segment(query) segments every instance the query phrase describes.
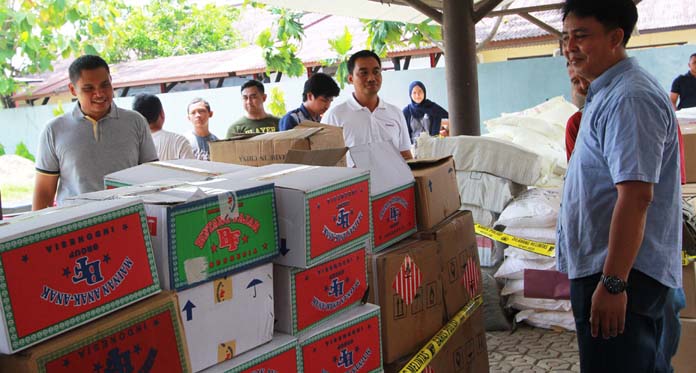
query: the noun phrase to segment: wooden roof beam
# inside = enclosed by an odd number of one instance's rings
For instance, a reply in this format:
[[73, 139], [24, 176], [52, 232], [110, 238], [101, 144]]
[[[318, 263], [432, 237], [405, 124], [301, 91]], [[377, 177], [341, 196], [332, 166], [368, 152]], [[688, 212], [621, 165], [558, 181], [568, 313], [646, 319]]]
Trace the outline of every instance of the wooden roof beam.
[[503, 0], [484, 0], [484, 1], [477, 3], [474, 10], [473, 19], [474, 23], [478, 23], [482, 19], [485, 17], [490, 17], [489, 13], [490, 14], [496, 12], [492, 12]]
[[441, 12], [431, 7], [420, 0], [403, 0], [403, 2], [422, 13], [436, 22], [442, 26], [443, 20], [443, 16]]
[[540, 28], [552, 35], [553, 35], [560, 39], [562, 34], [562, 33], [553, 27], [549, 25], [535, 17], [527, 13], [519, 13], [519, 16]]

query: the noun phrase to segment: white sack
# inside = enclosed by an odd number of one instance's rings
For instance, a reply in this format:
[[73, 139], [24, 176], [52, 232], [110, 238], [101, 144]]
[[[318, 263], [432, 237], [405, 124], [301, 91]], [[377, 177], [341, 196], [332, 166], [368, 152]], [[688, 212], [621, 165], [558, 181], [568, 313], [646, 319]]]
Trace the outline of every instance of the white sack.
[[536, 228], [551, 227], [555, 227], [560, 207], [560, 191], [553, 189], [545, 189], [536, 188], [525, 191], [508, 204], [501, 214], [496, 224], [501, 224], [509, 228], [514, 227]]
[[510, 227], [505, 229], [505, 233], [517, 237], [539, 242], [555, 244], [556, 240], [557, 233], [555, 227], [541, 228], [532, 228], [514, 227]]
[[462, 204], [459, 210], [466, 210], [471, 211], [474, 222], [487, 227], [493, 227], [493, 225], [498, 218], [499, 214], [475, 205]]
[[524, 260], [511, 257], [507, 257], [494, 275], [495, 278], [514, 279], [524, 279], [524, 269], [552, 270], [556, 268], [555, 260]]
[[501, 295], [505, 296], [515, 294], [519, 294], [523, 295], [524, 289], [524, 279], [517, 280], [513, 280], [509, 279], [505, 281], [505, 285], [501, 291]]
[[462, 204], [473, 205], [498, 213], [502, 212], [506, 205], [515, 197], [525, 191], [527, 187], [507, 179], [501, 178], [487, 173], [466, 171], [457, 171], [456, 175], [461, 201]]
[[572, 311], [562, 312], [557, 312], [551, 311], [541, 312], [534, 310], [525, 310], [519, 312], [515, 315], [515, 319], [518, 323], [523, 321], [535, 327], [550, 329], [554, 329], [556, 326], [571, 331], [575, 331], [575, 322]]
[[506, 307], [516, 309], [521, 311], [528, 310], [559, 311], [572, 311], [570, 300], [558, 300], [534, 298], [527, 298], [520, 294], [515, 294], [509, 297]]

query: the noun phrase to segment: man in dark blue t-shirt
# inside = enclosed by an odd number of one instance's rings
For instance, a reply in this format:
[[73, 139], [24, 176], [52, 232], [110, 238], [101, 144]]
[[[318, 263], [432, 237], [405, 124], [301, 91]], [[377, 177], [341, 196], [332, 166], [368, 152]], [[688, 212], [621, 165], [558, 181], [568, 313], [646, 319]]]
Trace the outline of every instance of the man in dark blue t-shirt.
[[279, 127], [279, 131], [285, 131], [293, 128], [303, 121], [309, 121], [320, 122], [322, 116], [329, 108], [334, 98], [339, 95], [340, 89], [335, 81], [328, 75], [321, 73], [314, 73], [305, 83], [302, 96], [303, 102], [300, 107], [289, 112], [280, 120]]
[[[690, 56], [688, 65], [690, 70], [686, 74], [678, 76], [673, 82], [670, 95], [671, 102], [677, 111], [685, 108], [696, 107], [696, 52]], [[677, 105], [677, 99], [679, 102]]]

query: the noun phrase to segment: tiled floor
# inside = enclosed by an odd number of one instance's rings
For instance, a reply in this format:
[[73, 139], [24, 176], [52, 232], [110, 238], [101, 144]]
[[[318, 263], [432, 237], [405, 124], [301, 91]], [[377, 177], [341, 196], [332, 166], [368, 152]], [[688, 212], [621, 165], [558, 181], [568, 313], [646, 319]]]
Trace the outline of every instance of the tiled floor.
[[487, 341], [490, 369], [490, 373], [503, 372], [525, 373], [530, 372], [579, 372], [578, 350], [575, 333], [571, 332], [560, 332], [530, 327], [522, 323], [514, 332], [487, 332]]

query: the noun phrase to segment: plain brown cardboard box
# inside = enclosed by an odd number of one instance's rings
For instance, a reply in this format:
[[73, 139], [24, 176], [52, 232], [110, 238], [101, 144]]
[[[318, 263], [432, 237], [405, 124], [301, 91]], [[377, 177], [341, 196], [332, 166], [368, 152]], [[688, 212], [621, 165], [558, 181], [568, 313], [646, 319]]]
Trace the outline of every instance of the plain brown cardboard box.
[[[302, 122], [292, 130], [272, 133], [268, 133], [244, 139], [235, 138], [226, 140], [215, 141], [210, 143], [211, 161], [230, 163], [252, 166], [261, 166], [276, 163], [286, 163], [286, 155], [290, 149], [300, 150], [341, 149], [345, 148], [342, 129], [339, 127], [311, 122]], [[341, 157], [340, 161], [334, 166], [345, 167], [345, 157]]]
[[475, 296], [482, 293], [482, 279], [473, 219], [470, 211], [460, 211], [428, 231], [416, 233], [418, 239], [432, 240], [437, 242], [443, 273], [443, 281], [447, 321], [451, 318]]
[[[147, 366], [149, 362], [153, 372], [164, 371], [174, 373], [191, 371], [178, 304], [173, 292], [166, 291], [118, 311], [110, 315], [20, 352], [13, 355], [0, 355], [0, 372], [12, 372], [35, 373], [43, 371], [55, 371], [49, 367], [57, 368], [61, 371], [79, 372], [88, 367], [89, 371], [98, 364], [104, 369], [113, 353], [121, 353], [121, 357], [128, 358], [136, 371]], [[141, 352], [133, 351], [136, 344]], [[178, 352], [179, 362], [173, 354]], [[162, 348], [165, 344], [168, 348]]]
[[[414, 353], [425, 343], [443, 326], [444, 309], [441, 276], [441, 265], [437, 253], [437, 244], [432, 241], [406, 240], [395, 246], [372, 256], [368, 263], [369, 272], [370, 294], [375, 304], [381, 306], [383, 356], [385, 364], [393, 362], [404, 356]], [[421, 285], [417, 289], [415, 298], [409, 306], [392, 286], [408, 255], [422, 275]]]
[[683, 267], [683, 278], [682, 276], [683, 288], [686, 299], [686, 307], [680, 311], [680, 317], [687, 318], [696, 319], [696, 263], [691, 263], [687, 266]]
[[692, 125], [684, 126], [684, 125], [679, 128], [681, 128], [683, 141], [682, 142], [684, 153], [686, 176], [687, 183], [692, 183], [696, 182], [696, 126]]
[[422, 159], [409, 161], [408, 164], [416, 181], [416, 213], [418, 230], [427, 230], [446, 219], [460, 208], [461, 204], [457, 182], [454, 161], [452, 156], [435, 159]]
[[[444, 346], [432, 360], [428, 366], [431, 370], [427, 371], [433, 373], [485, 373], [489, 371], [489, 365], [483, 315], [483, 306], [480, 306], [463, 325], [461, 325]], [[398, 373], [410, 360], [413, 356], [407, 356], [397, 362], [385, 366], [385, 373]]]
[[696, 319], [681, 319], [681, 323], [682, 327], [681, 332], [681, 336], [677, 353], [672, 360], [672, 365], [674, 369], [675, 373], [690, 373], [696, 371]]

